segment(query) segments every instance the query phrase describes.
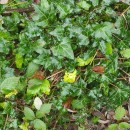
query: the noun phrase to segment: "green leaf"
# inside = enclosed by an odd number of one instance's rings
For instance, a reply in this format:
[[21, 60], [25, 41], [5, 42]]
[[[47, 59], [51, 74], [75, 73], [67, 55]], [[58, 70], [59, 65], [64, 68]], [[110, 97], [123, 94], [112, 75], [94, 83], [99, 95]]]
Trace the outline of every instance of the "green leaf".
[[51, 109], [52, 104], [43, 104], [40, 109], [40, 111], [39, 109], [36, 113], [36, 117], [38, 118], [42, 118], [44, 115], [49, 113]]
[[1, 83], [0, 88], [1, 92], [5, 94], [10, 94], [8, 93], [12, 92], [16, 90], [19, 83], [19, 81], [20, 77], [10, 77], [8, 78], [7, 78]]
[[16, 66], [17, 68], [21, 68], [23, 63], [23, 59], [22, 55], [18, 53], [17, 55], [16, 53], [15, 60]]
[[92, 6], [85, 1], [82, 1], [77, 4], [82, 8], [86, 10], [90, 10], [88, 9]]
[[121, 120], [124, 116], [126, 114], [126, 110], [121, 106], [119, 106], [115, 111], [115, 116], [116, 120]]
[[70, 59], [74, 59], [74, 54], [70, 44], [69, 44], [67, 39], [65, 37], [62, 42], [58, 45], [53, 47], [52, 48], [53, 55], [57, 56], [61, 56], [66, 57]]
[[50, 94], [50, 82], [46, 79], [44, 79], [40, 87], [40, 91], [48, 95]]
[[62, 4], [57, 4], [57, 8], [60, 13], [60, 18], [64, 18], [71, 10], [70, 5], [66, 5], [66, 6]]
[[113, 124], [109, 125], [109, 127], [105, 130], [117, 130], [118, 126], [118, 124]]
[[48, 10], [50, 7], [48, 0], [41, 0], [41, 5], [42, 9], [46, 10], [44, 9]]
[[130, 58], [130, 49], [125, 49], [120, 52], [121, 53], [123, 57], [128, 58]]
[[117, 87], [113, 88], [112, 87], [109, 91], [109, 97], [108, 102], [111, 102], [111, 107], [113, 105], [117, 107], [118, 106], [122, 105], [123, 101], [127, 100], [130, 92], [130, 87], [129, 86], [124, 84], [125, 83], [119, 82], [117, 83], [116, 84]]
[[72, 107], [76, 109], [80, 109], [84, 108], [83, 102], [80, 100], [73, 100], [72, 103]]
[[112, 50], [113, 52], [112, 47], [111, 43], [106, 43], [106, 55], [108, 55], [112, 54]]
[[113, 34], [115, 30], [113, 24], [114, 23], [107, 22], [105, 22], [99, 25], [99, 24], [94, 25], [93, 29], [94, 29], [93, 35], [94, 35], [96, 39], [100, 39], [101, 38], [105, 40], [106, 41], [111, 43], [112, 41], [111, 42], [112, 32]]
[[122, 66], [130, 67], [130, 61], [126, 61], [122, 63], [124, 65]]
[[39, 119], [35, 119], [34, 122], [34, 128], [37, 130], [46, 130], [46, 125], [43, 121]]
[[28, 65], [26, 75], [28, 76], [26, 77], [30, 77], [39, 69], [39, 65], [36, 64], [32, 62], [31, 61]]
[[130, 124], [129, 124], [126, 122], [123, 122], [119, 123], [119, 128], [122, 129], [130, 128]]
[[35, 95], [39, 93], [40, 93], [40, 86], [42, 83], [42, 81], [38, 79], [31, 79], [31, 81], [30, 79], [28, 83], [27, 94], [30, 95]]
[[29, 108], [28, 107], [24, 107], [24, 114], [26, 119], [29, 120], [34, 120], [35, 119], [35, 115], [33, 111]]
[[97, 6], [99, 4], [99, 0], [89, 0], [92, 2], [93, 6]]
[[85, 66], [92, 62], [94, 58], [92, 57], [91, 57], [86, 60], [84, 60], [78, 57], [77, 59], [76, 57], [76, 60], [78, 64], [78, 66]]

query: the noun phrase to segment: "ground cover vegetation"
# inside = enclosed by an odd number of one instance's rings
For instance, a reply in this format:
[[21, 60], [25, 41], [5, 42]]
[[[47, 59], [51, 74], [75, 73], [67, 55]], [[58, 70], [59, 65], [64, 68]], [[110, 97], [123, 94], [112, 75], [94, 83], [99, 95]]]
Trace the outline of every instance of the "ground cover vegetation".
[[47, 130], [104, 130], [102, 129], [113, 130], [119, 129], [121, 130], [130, 128], [129, 122], [130, 112], [129, 98], [130, 92], [130, 0], [48, 0], [34, 1], [30, 0], [26, 1], [14, 0], [1, 0], [0, 3], [0, 130], [7, 130], [18, 129], [25, 130]]

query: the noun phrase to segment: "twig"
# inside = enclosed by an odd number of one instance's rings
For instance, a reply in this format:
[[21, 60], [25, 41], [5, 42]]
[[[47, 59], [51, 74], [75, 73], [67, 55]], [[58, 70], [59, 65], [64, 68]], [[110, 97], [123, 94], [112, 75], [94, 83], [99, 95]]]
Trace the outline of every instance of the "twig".
[[29, 12], [33, 12], [34, 10], [34, 8], [33, 7], [29, 7], [27, 8], [20, 8], [7, 10], [6, 11], [2, 13], [2, 15], [7, 16], [14, 12], [20, 12], [18, 13]]
[[130, 8], [130, 6], [128, 6], [121, 14], [122, 17]]
[[112, 83], [109, 84], [115, 87], [115, 88], [119, 89], [117, 86]]
[[126, 74], [126, 75], [130, 77], [130, 74], [129, 74], [123, 70], [121, 68], [120, 70]]
[[55, 74], [51, 74], [53, 75], [47, 77], [46, 79], [48, 79], [64, 71], [63, 68], [62, 70], [57, 72]]
[[128, 23], [126, 18], [124, 14], [122, 15], [125, 21], [126, 25], [126, 29], [128, 29]]
[[8, 114], [7, 114], [4, 126], [3, 130], [6, 130], [6, 126], [8, 119]]

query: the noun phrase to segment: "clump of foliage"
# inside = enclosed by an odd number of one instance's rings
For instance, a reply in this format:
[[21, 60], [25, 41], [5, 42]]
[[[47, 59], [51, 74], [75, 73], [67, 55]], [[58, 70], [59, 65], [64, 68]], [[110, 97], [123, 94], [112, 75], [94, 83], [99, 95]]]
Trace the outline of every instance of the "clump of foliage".
[[[112, 108], [122, 105], [123, 101], [127, 101], [130, 93], [130, 44], [130, 4], [129, 0], [54, 0], [41, 0], [39, 4], [35, 4], [30, 1], [21, 4], [19, 0], [15, 0], [4, 5], [0, 5], [0, 55], [0, 128], [9, 129], [18, 129], [20, 128], [24, 130], [28, 129], [57, 129], [55, 130], [66, 128], [66, 124], [70, 123], [70, 120], [74, 120], [77, 125], [85, 125], [85, 120], [91, 113], [92, 109], [99, 109], [103, 107]], [[40, 118], [36, 118], [34, 113], [38, 113], [33, 104], [33, 103], [36, 96], [40, 97], [43, 103], [47, 104], [51, 104], [51, 112], [49, 107], [47, 113], [49, 115], [42, 114]], [[17, 8], [29, 8], [30, 4], [34, 8], [34, 12], [18, 12]], [[12, 12], [8, 17], [5, 12], [11, 8], [16, 9], [16, 11]], [[41, 111], [46, 111], [46, 108]]]

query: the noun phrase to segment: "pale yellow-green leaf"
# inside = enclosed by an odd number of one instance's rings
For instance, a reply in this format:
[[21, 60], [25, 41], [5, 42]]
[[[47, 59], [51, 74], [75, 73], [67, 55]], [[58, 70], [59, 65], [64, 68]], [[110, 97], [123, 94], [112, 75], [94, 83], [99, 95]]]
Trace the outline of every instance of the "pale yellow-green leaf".
[[18, 93], [17, 90], [13, 90], [15, 91], [8, 93], [10, 94], [5, 95], [5, 98], [9, 98], [13, 95], [16, 95]]
[[122, 56], [126, 58], [130, 58], [130, 49], [125, 49], [120, 52]]
[[76, 78], [77, 70], [74, 70], [72, 73], [66, 72], [65, 73], [63, 81], [66, 82], [70, 83], [74, 83]]
[[112, 54], [112, 50], [113, 51], [111, 43], [106, 43], [106, 55], [108, 55]]
[[0, 105], [0, 107], [4, 109], [5, 107], [6, 109], [7, 103], [8, 102], [1, 102]]
[[23, 63], [23, 59], [22, 55], [18, 53], [17, 55], [16, 53], [15, 59], [15, 63], [17, 68], [21, 68]]
[[46, 79], [44, 79], [42, 85], [40, 87], [41, 92], [45, 93], [47, 95], [51, 94], [50, 93], [50, 82]]
[[115, 116], [116, 120], [120, 120], [125, 116], [126, 112], [126, 110], [121, 106], [119, 106], [115, 111]]
[[78, 64], [78, 66], [85, 66], [92, 62], [93, 61], [93, 57], [91, 57], [86, 60], [84, 60], [78, 57], [76, 60]]
[[22, 123], [20, 126], [19, 126], [21, 130], [28, 130], [29, 123], [27, 122]]

